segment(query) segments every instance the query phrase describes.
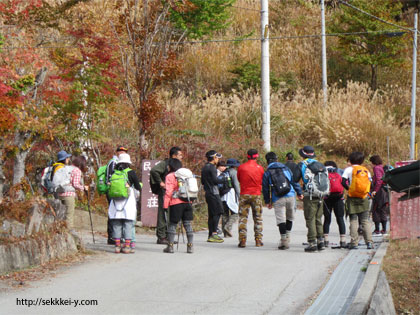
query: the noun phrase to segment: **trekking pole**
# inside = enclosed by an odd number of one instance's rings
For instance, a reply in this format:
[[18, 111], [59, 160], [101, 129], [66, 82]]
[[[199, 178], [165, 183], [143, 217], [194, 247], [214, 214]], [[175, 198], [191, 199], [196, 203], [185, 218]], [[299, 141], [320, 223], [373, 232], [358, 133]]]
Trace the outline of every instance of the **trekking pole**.
[[89, 193], [86, 189], [85, 192], [88, 202], [87, 200], [87, 203], [88, 209], [90, 220], [92, 235], [93, 239], [93, 243], [95, 244], [95, 240], [94, 235], [92, 219], [90, 207], [90, 204]]

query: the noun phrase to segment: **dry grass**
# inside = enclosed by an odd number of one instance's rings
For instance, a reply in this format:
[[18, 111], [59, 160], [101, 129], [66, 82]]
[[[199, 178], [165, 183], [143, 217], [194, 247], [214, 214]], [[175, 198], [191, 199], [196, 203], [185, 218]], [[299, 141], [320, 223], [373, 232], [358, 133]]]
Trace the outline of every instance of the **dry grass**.
[[415, 240], [404, 240], [392, 241], [388, 249], [386, 257], [384, 259], [383, 268], [386, 274], [391, 290], [397, 314], [420, 314], [420, 284], [420, 239]]
[[[330, 90], [328, 105], [323, 107], [322, 96], [314, 92], [309, 94], [303, 90], [298, 90], [293, 97], [286, 98], [282, 93], [272, 94], [271, 101], [271, 117], [272, 147], [276, 150], [283, 151], [295, 148], [303, 143], [313, 144], [329, 155], [338, 155], [345, 156], [354, 151], [361, 151], [368, 155], [375, 154], [386, 155], [386, 138], [390, 137], [390, 150], [391, 158], [400, 159], [407, 159], [409, 140], [409, 129], [403, 120], [394, 113], [396, 98], [391, 92], [381, 93], [371, 91], [366, 84], [350, 82], [347, 87], [342, 89], [335, 87]], [[214, 138], [221, 142], [223, 148], [235, 153], [232, 149], [246, 150], [237, 144], [245, 145], [244, 139], [258, 139], [262, 124], [260, 111], [261, 101], [259, 93], [251, 91], [235, 91], [230, 94], [205, 94], [199, 98], [180, 93], [177, 97], [168, 92], [162, 93], [162, 101], [167, 105], [167, 110], [174, 118], [174, 122], [168, 126], [168, 134], [175, 127], [200, 131], [204, 139]], [[401, 93], [399, 97], [403, 100], [405, 95]]]

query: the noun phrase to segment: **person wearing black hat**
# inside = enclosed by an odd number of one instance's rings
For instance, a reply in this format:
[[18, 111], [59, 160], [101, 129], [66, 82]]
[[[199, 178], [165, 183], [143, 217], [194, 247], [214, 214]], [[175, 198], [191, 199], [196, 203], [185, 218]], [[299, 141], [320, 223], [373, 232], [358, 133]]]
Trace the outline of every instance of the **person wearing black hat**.
[[177, 159], [182, 162], [183, 157], [183, 153], [180, 147], [174, 146], [169, 151], [169, 158], [167, 158], [163, 161], [157, 164], [151, 169], [150, 174], [150, 185], [152, 189], [152, 192], [158, 195], [158, 209], [156, 229], [157, 244], [168, 244], [167, 230], [167, 226], [166, 213], [163, 206], [164, 205], [165, 187], [165, 180], [166, 176], [169, 172], [169, 162], [170, 158]]
[[222, 230], [225, 237], [232, 237], [232, 227], [234, 223], [238, 220], [239, 200], [240, 194], [240, 186], [239, 182], [237, 178], [237, 168], [240, 164], [240, 162], [233, 158], [227, 160], [225, 173], [228, 178], [231, 185], [229, 185], [230, 189], [227, 193], [221, 196], [224, 211], [222, 215]]
[[299, 162], [298, 166], [300, 170], [300, 177], [298, 180], [302, 179], [303, 183], [303, 189], [304, 193], [303, 204], [304, 215], [308, 232], [307, 236], [308, 240], [308, 245], [305, 249], [306, 252], [312, 252], [318, 250], [324, 250], [325, 246], [323, 236], [323, 225], [322, 221], [323, 211], [323, 206], [322, 204], [323, 198], [315, 195], [312, 195], [310, 187], [308, 187], [308, 178], [305, 177], [305, 172], [308, 166], [313, 163], [320, 163], [315, 160], [316, 155], [313, 146], [305, 146], [299, 150], [299, 155], [305, 160]]
[[216, 166], [222, 156], [214, 150], [211, 150], [206, 153], [207, 162], [202, 169], [201, 174], [201, 180], [203, 187], [205, 191], [205, 196], [206, 202], [208, 206], [208, 242], [221, 243], [225, 241], [217, 234], [217, 230], [220, 217], [223, 212], [223, 207], [219, 192], [218, 184], [223, 184], [226, 179], [219, 179], [217, 176], [217, 171]]

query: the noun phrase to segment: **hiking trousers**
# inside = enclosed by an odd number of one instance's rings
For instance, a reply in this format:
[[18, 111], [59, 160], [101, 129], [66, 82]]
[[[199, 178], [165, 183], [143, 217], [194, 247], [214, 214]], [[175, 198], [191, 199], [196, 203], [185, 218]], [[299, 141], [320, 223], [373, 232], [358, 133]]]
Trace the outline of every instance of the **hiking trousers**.
[[66, 207], [65, 222], [66, 220], [67, 228], [70, 229], [70, 230], [74, 228], [74, 224], [75, 206], [75, 196], [67, 196], [65, 197], [59, 197], [59, 198], [61, 201]]
[[350, 214], [350, 226], [351, 244], [354, 245], [358, 245], [359, 235], [358, 236], [359, 220], [360, 220], [363, 230], [363, 234], [366, 245], [368, 242], [372, 242], [372, 234], [371, 225], [369, 221], [369, 211], [365, 211], [365, 212], [353, 214]]
[[165, 211], [163, 207], [164, 201], [165, 190], [161, 189], [158, 195], [158, 207], [157, 220], [156, 235], [158, 239], [162, 239], [167, 237], [167, 224], [166, 220]]
[[238, 219], [238, 214], [231, 211], [226, 202], [227, 201], [222, 201], [223, 205], [224, 211], [222, 215], [222, 230], [224, 231], [228, 231], [230, 234], [232, 231], [232, 226]]
[[247, 225], [249, 210], [252, 209], [252, 212], [254, 224], [254, 234], [255, 240], [262, 240], [263, 235], [262, 233], [263, 229], [262, 212], [262, 200], [260, 195], [241, 195], [239, 205], [239, 223], [238, 227], [239, 233], [239, 241], [246, 240], [247, 238]]
[[277, 200], [273, 203], [273, 206], [276, 218], [276, 225], [278, 225], [282, 223], [286, 223], [286, 219], [288, 221], [294, 221], [295, 209], [295, 205], [296, 201], [295, 196], [291, 197], [282, 197]]
[[316, 242], [316, 238], [323, 238], [323, 226], [322, 222], [323, 208], [322, 199], [312, 197], [312, 201], [309, 196], [304, 196], [303, 203], [305, 222], [306, 220], [306, 226], [308, 230], [307, 237], [308, 242], [311, 243]]

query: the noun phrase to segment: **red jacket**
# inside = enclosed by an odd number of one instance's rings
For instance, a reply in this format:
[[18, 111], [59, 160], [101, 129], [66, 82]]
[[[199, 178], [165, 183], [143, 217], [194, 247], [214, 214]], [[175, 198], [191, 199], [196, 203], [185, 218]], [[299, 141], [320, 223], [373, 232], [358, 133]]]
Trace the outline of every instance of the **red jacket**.
[[262, 181], [264, 172], [264, 168], [258, 164], [257, 164], [256, 160], [248, 160], [248, 162], [242, 164], [238, 167], [237, 176], [240, 183], [241, 192], [239, 193], [242, 195], [261, 195], [262, 187]]

